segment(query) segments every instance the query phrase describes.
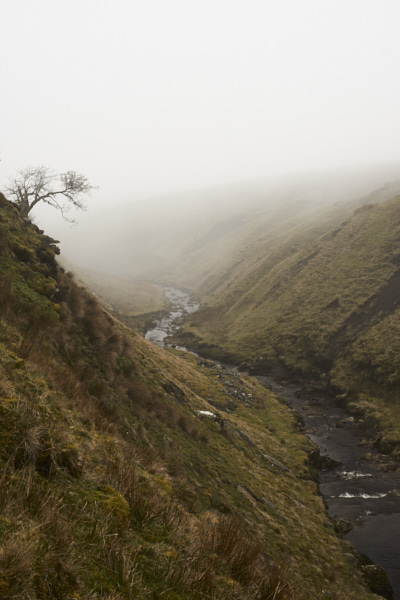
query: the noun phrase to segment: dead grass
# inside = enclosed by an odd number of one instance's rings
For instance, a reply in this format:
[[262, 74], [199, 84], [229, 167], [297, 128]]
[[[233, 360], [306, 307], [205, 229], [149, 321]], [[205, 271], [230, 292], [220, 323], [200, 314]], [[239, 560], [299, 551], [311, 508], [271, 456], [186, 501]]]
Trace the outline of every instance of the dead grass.
[[34, 583], [34, 566], [36, 554], [36, 543], [35, 539], [31, 539], [29, 534], [25, 533], [13, 537], [4, 539], [0, 547], [0, 596], [5, 600], [37, 600]]
[[[260, 600], [294, 600], [294, 595], [284, 568], [276, 565], [261, 552], [261, 548], [247, 541], [242, 524], [236, 515], [220, 516], [210, 515], [195, 525], [189, 523], [189, 546], [184, 555], [171, 555], [166, 578], [171, 590], [182, 589], [193, 598]], [[218, 577], [216, 572], [224, 573], [223, 577]]]
[[15, 310], [16, 306], [14, 297], [12, 293], [12, 289], [14, 278], [13, 274], [9, 273], [0, 277], [0, 315], [4, 318], [14, 320]]

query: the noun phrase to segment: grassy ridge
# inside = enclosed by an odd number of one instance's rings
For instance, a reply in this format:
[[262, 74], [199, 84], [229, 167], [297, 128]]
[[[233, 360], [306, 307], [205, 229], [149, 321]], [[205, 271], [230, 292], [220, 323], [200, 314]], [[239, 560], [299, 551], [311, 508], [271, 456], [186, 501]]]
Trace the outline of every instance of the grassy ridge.
[[256, 382], [179, 352], [165, 352], [150, 344], [107, 314], [92, 297], [57, 266], [55, 242], [24, 221], [3, 197], [0, 210], [1, 243], [0, 256], [0, 460], [1, 464], [0, 521], [0, 596], [6, 599], [125, 599], [132, 598], [285, 600], [319, 598], [324, 590], [331, 598], [368, 600], [376, 597], [364, 587], [349, 546], [337, 537], [306, 463], [311, 444], [300, 432], [294, 414]]

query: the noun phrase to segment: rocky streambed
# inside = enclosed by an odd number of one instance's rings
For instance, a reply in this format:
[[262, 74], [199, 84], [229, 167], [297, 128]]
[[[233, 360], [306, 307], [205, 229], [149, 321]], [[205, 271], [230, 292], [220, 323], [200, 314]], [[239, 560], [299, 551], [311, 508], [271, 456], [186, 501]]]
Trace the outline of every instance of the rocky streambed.
[[[292, 408], [301, 416], [305, 432], [318, 446], [320, 458], [316, 457], [315, 463], [319, 468], [319, 487], [328, 509], [330, 516], [336, 520], [339, 532], [352, 543], [358, 552], [366, 555], [385, 570], [393, 590], [393, 597], [388, 590], [385, 597], [400, 600], [400, 470], [398, 465], [387, 456], [380, 454], [374, 447], [375, 435], [366, 428], [364, 421], [350, 416], [326, 394], [298, 389], [295, 385], [277, 383], [270, 377], [258, 377], [261, 381], [275, 393], [284, 398], [288, 404]], [[372, 568], [365, 565], [365, 572], [372, 572]], [[386, 590], [380, 589], [382, 595]]]
[[[330, 515], [337, 523], [338, 531], [351, 542], [360, 554], [366, 555], [386, 572], [393, 590], [393, 596], [385, 581], [385, 573], [380, 574], [371, 564], [363, 566], [367, 579], [369, 574], [375, 583], [376, 591], [388, 598], [400, 600], [400, 468], [390, 458], [379, 453], [374, 447], [374, 434], [366, 428], [363, 421], [350, 416], [327, 394], [310, 389], [300, 389], [295, 385], [278, 383], [271, 377], [259, 376], [260, 381], [278, 395], [286, 400], [287, 404], [300, 415], [306, 433], [320, 449], [315, 456], [315, 465], [319, 472], [319, 485]], [[146, 333], [146, 338], [163, 347], [167, 337], [173, 335], [184, 317], [198, 309], [199, 305], [191, 300], [189, 294], [171, 287], [164, 290], [171, 306], [169, 312]]]
[[199, 310], [199, 304], [195, 301], [191, 299], [190, 295], [183, 291], [172, 287], [168, 287], [163, 290], [170, 307], [161, 318], [156, 320], [152, 327], [145, 334], [146, 339], [162, 347], [165, 346], [165, 338], [173, 335], [177, 330], [179, 326], [179, 322], [189, 314]]

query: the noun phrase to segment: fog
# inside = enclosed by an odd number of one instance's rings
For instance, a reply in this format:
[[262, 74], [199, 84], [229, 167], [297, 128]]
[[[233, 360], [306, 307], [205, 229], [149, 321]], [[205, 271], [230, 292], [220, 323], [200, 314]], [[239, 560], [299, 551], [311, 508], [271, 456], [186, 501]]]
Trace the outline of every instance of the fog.
[[88, 199], [88, 211], [72, 216], [80, 220], [76, 229], [65, 223], [58, 211], [40, 204], [30, 213], [36, 223], [61, 242], [62, 258], [77, 266], [112, 276], [158, 278], [181, 259], [196, 255], [196, 248], [221, 235], [224, 242], [217, 249], [222, 254], [236, 248], [235, 231], [245, 244], [258, 230], [255, 221], [250, 235], [247, 220], [259, 214], [272, 220], [319, 209], [325, 205], [360, 197], [400, 177], [400, 38], [398, 34], [400, 7], [398, 1], [353, 0], [330, 2], [311, 0], [254, 1], [226, 0], [196, 2], [188, 0], [149, 0], [145, 2], [92, 0], [57, 2], [50, 0], [5, 0], [1, 3], [3, 55], [1, 63], [0, 190], [17, 170], [30, 165], [44, 165], [58, 173], [73, 170], [85, 175], [97, 188]]
[[39, 209], [35, 221], [50, 230], [61, 242], [62, 258], [70, 261], [72, 269], [78, 266], [100, 274], [122, 278], [171, 282], [178, 271], [186, 271], [180, 282], [186, 284], [199, 273], [194, 267], [195, 261], [205, 262], [207, 271], [222, 259], [222, 255], [230, 256], [244, 248], [257, 237], [264, 238], [272, 235], [275, 229], [282, 230], [322, 216], [327, 212], [337, 211], [343, 219], [363, 203], [384, 201], [400, 193], [400, 162], [377, 168], [336, 170], [298, 175], [284, 176], [244, 183], [234, 183], [161, 196], [156, 198], [105, 207], [101, 210], [81, 213], [78, 227], [67, 225], [60, 219], [55, 223], [49, 217], [49, 213]]
[[196, 2], [188, 0], [104, 1], [2, 0], [1, 109], [0, 182], [3, 186], [14, 170], [30, 165], [45, 165], [57, 171], [76, 170], [100, 187], [89, 202], [90, 209], [222, 184], [263, 179], [280, 174], [394, 161], [400, 158], [400, 82], [399, 78], [400, 40], [398, 33], [400, 6], [396, 0], [357, 0], [329, 2], [312, 0], [255, 1], [223, 0]]

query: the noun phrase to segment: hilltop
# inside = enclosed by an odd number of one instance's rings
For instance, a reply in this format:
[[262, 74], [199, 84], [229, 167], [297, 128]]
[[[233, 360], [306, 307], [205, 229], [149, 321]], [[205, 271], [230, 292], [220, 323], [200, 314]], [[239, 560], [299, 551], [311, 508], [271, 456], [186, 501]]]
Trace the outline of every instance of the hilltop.
[[78, 285], [57, 263], [58, 243], [22, 217], [4, 197], [0, 195], [0, 445], [1, 449], [0, 594], [3, 599], [98, 599], [119, 600], [131, 598], [281, 600], [308, 600], [324, 596], [337, 599], [371, 600], [377, 597], [364, 586], [354, 550], [335, 533], [335, 525], [328, 517], [307, 457], [315, 448], [301, 431], [296, 415], [256, 381], [184, 352], [160, 350], [112, 317], [88, 291]]

